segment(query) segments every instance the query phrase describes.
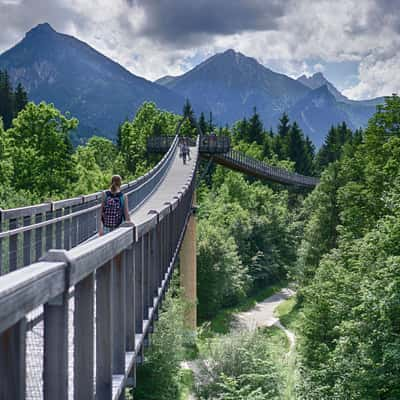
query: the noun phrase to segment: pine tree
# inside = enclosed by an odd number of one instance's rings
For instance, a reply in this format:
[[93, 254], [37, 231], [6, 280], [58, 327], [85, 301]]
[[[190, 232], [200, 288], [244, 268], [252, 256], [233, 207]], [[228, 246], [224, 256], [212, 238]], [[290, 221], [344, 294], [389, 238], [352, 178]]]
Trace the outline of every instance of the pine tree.
[[16, 117], [21, 110], [23, 110], [28, 102], [28, 97], [26, 92], [21, 83], [18, 83], [15, 93], [14, 98], [14, 117]]
[[296, 172], [300, 173], [304, 173], [306, 168], [306, 164], [305, 143], [304, 136], [297, 123], [298, 122], [294, 122], [290, 129], [289, 133], [288, 133], [286, 138], [287, 148], [287, 157], [295, 163], [295, 168]]
[[318, 153], [317, 158], [317, 167], [320, 172], [329, 164], [340, 159], [343, 153], [344, 148], [347, 144], [351, 144], [353, 136], [351, 130], [347, 126], [345, 122], [337, 126], [332, 126], [328, 133], [326, 137], [323, 145]]
[[213, 115], [211, 111], [210, 110], [209, 117], [208, 126], [208, 130], [209, 132], [213, 132], [215, 128], [215, 125], [213, 121]]
[[263, 144], [264, 135], [263, 134], [263, 125], [257, 112], [256, 107], [254, 107], [253, 112], [253, 114], [249, 121], [249, 127], [248, 134], [250, 143], [255, 142], [260, 145]]
[[237, 143], [241, 141], [249, 142], [249, 123], [246, 118], [245, 116], [242, 120], [236, 122], [233, 128], [234, 135], [233, 136], [234, 141]]
[[186, 117], [188, 117], [191, 121], [194, 117], [194, 112], [193, 110], [190, 102], [189, 99], [186, 99], [183, 109], [183, 116]]
[[313, 176], [315, 173], [315, 168], [314, 164], [315, 158], [315, 146], [309, 137], [309, 136], [306, 137], [305, 146], [305, 167], [304, 174], [309, 176]]
[[8, 130], [11, 126], [12, 120], [14, 116], [13, 95], [12, 88], [10, 83], [9, 76], [7, 71], [0, 71], [0, 115], [3, 119], [4, 129]]
[[287, 137], [290, 131], [290, 126], [288, 114], [284, 113], [283, 114], [279, 121], [278, 130], [278, 134], [275, 138], [274, 143], [274, 151], [277, 155], [279, 159], [286, 159], [288, 156], [287, 141]]
[[202, 111], [199, 118], [198, 124], [203, 134], [207, 134], [207, 124], [204, 113]]
[[117, 146], [118, 151], [121, 151], [122, 145], [122, 129], [123, 123], [120, 123], [118, 127], [116, 143], [116, 148]]

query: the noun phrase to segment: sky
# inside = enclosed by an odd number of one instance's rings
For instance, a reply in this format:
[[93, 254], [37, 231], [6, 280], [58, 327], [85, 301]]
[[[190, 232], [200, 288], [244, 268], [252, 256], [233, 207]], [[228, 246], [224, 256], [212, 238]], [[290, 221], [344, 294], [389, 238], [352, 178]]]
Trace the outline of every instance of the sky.
[[76, 36], [137, 75], [153, 80], [165, 75], [178, 75], [187, 71], [213, 54], [231, 48], [255, 59], [267, 67], [295, 78], [303, 74], [309, 75], [320, 71], [347, 96], [354, 99], [366, 99], [400, 92], [400, 0], [199, 0], [195, 1], [181, 0], [0, 0], [0, 54], [21, 40], [26, 32], [39, 23], [48, 22], [58, 31]]

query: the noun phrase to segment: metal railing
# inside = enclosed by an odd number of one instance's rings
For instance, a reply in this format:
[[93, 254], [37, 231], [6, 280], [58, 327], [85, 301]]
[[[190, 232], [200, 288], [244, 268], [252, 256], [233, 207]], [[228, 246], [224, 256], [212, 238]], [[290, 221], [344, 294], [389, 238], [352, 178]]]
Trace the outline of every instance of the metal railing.
[[288, 185], [307, 187], [313, 188], [319, 183], [319, 179], [314, 177], [306, 176], [285, 170], [285, 169], [269, 165], [263, 162], [247, 156], [244, 153], [231, 149], [228, 153], [215, 155], [213, 159], [217, 162], [230, 168], [235, 169], [250, 175], [256, 176], [261, 178]]
[[[48, 251], [40, 261], [0, 277], [0, 399], [22, 400], [26, 398], [26, 339], [27, 315], [38, 307], [43, 306], [43, 333], [42, 356], [43, 398], [64, 400], [71, 398], [78, 400], [99, 399], [122, 399], [125, 386], [135, 381], [136, 362], [142, 362], [144, 348], [149, 342], [149, 335], [153, 329], [153, 324], [168, 286], [191, 212], [197, 164], [195, 159], [189, 178], [174, 196], [157, 209], [148, 211], [147, 217], [135, 226], [127, 224], [104, 236], [95, 238], [69, 250], [60, 249]], [[69, 304], [73, 301], [73, 325], [69, 323]], [[162, 176], [165, 167], [164, 163], [158, 170]], [[73, 342], [73, 356], [68, 354], [70, 350]]]
[[[228, 152], [230, 149], [230, 138], [226, 136], [206, 135], [200, 135], [199, 145], [199, 149], [200, 153], [220, 154]], [[147, 149], [149, 152], [162, 153], [166, 151], [170, 146], [175, 137], [169, 136], [152, 136], [147, 139]], [[184, 140], [188, 141], [189, 146], [196, 146], [196, 139], [192, 138], [184, 138]]]
[[[318, 178], [302, 175], [294, 172], [290, 172], [282, 168], [276, 167], [248, 156], [241, 152], [231, 148], [230, 138], [226, 136], [205, 135], [201, 135], [200, 140], [199, 151], [201, 155], [206, 158], [210, 158], [214, 161], [228, 167], [258, 178], [264, 179], [287, 185], [314, 188], [319, 182]], [[173, 137], [169, 136], [158, 136], [154, 137], [149, 137], [147, 143], [147, 148], [149, 152], [163, 152], [167, 150], [172, 143]]]
[[[70, 249], [94, 236], [98, 231], [98, 213], [100, 209], [103, 191], [68, 199], [26, 207], [4, 210], [0, 210], [0, 275], [10, 272], [38, 260], [49, 248]], [[171, 164], [179, 138], [175, 136], [170, 143], [170, 147], [160, 162], [151, 170], [143, 176], [122, 186], [121, 190], [127, 195], [130, 213], [141, 205], [162, 181]]]

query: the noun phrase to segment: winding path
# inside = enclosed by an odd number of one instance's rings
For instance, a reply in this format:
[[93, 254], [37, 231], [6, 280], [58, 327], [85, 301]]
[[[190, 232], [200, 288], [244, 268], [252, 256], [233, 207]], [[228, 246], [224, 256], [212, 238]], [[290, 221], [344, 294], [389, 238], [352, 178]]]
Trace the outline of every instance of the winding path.
[[[260, 327], [266, 327], [275, 326], [282, 330], [286, 335], [290, 344], [288, 356], [292, 353], [295, 345], [295, 334], [284, 327], [274, 313], [276, 308], [283, 302], [294, 295], [294, 291], [288, 288], [284, 288], [277, 293], [256, 304], [253, 308], [245, 312], [242, 312], [235, 314], [232, 326], [233, 330], [245, 330], [252, 331]], [[199, 377], [201, 372], [197, 360], [183, 361], [180, 367], [187, 369], [192, 369], [195, 379]], [[193, 394], [189, 394], [188, 400], [196, 400]]]
[[274, 325], [281, 329], [286, 335], [290, 344], [290, 353], [293, 349], [295, 344], [295, 335], [281, 324], [279, 320], [274, 313], [276, 308], [284, 301], [293, 296], [295, 292], [289, 288], [285, 288], [261, 302], [256, 304], [253, 308], [248, 311], [236, 314], [233, 324], [233, 328], [239, 330], [241, 329], [254, 330], [260, 327], [269, 327]]

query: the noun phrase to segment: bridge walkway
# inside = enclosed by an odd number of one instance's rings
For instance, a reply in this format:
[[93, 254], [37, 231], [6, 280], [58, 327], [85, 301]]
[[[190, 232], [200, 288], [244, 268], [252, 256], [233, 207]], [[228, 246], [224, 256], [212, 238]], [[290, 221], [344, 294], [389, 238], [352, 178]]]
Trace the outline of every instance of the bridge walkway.
[[[179, 192], [183, 186], [189, 184], [195, 171], [198, 154], [196, 146], [190, 147], [191, 153], [191, 160], [187, 160], [186, 165], [183, 165], [183, 161], [179, 156], [179, 149], [175, 149], [175, 154], [166, 175], [157, 188], [138, 209], [132, 203], [130, 208], [135, 210], [130, 214], [132, 222], [136, 225], [145, 227], [147, 222], [152, 220], [152, 216], [148, 213], [154, 211], [160, 212], [165, 207], [165, 203], [170, 203], [175, 196], [179, 197]], [[27, 331], [27, 352], [26, 356], [27, 370], [27, 400], [39, 400], [43, 399], [42, 381], [43, 369], [43, 307], [42, 305], [28, 315], [28, 321], [38, 321], [32, 324], [32, 328]], [[74, 370], [74, 349], [73, 332], [74, 304], [73, 291], [71, 291], [68, 307], [69, 313], [69, 335], [68, 339], [69, 347], [68, 351], [69, 363], [69, 391], [68, 396], [69, 400], [73, 400], [74, 396], [73, 390]], [[114, 392], [118, 391], [119, 385], [115, 385]], [[140, 335], [138, 335], [136, 342], [140, 342]], [[94, 347], [94, 360], [96, 357], [96, 350]], [[94, 369], [94, 380], [96, 371]], [[147, 319], [144, 324], [148, 323]]]

